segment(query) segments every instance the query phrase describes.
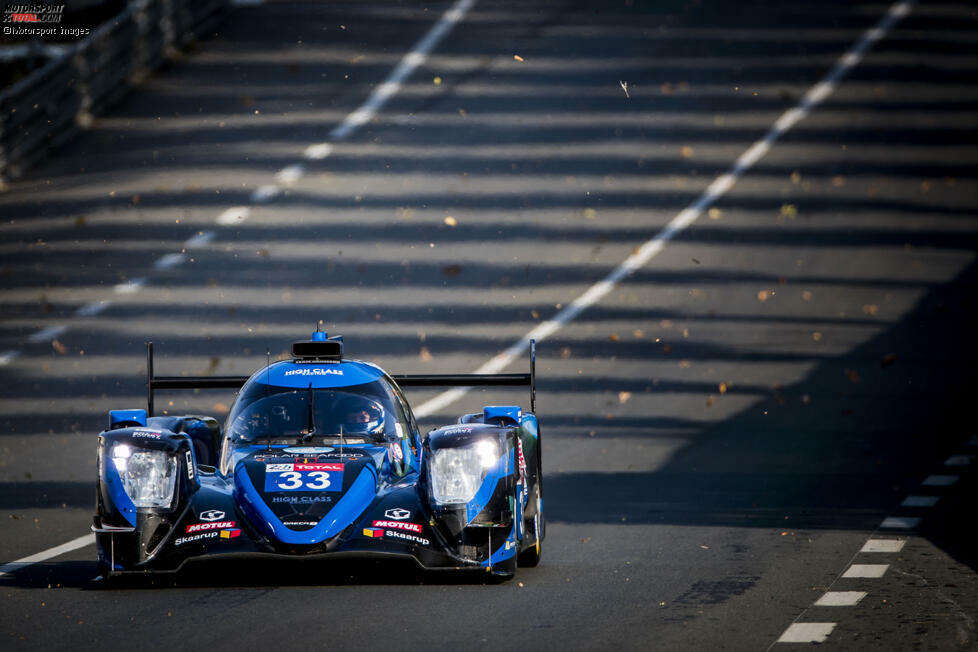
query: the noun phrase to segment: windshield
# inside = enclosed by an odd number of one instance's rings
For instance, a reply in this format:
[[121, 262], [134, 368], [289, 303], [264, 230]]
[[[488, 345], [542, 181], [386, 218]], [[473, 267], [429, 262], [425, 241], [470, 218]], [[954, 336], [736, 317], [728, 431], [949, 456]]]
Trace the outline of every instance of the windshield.
[[269, 440], [288, 440], [282, 443], [310, 442], [318, 438], [350, 437], [367, 441], [397, 441], [408, 431], [406, 421], [398, 403], [382, 379], [368, 383], [338, 388], [319, 389], [271, 386], [253, 382], [239, 397], [228, 419], [226, 431], [232, 442], [246, 443]]

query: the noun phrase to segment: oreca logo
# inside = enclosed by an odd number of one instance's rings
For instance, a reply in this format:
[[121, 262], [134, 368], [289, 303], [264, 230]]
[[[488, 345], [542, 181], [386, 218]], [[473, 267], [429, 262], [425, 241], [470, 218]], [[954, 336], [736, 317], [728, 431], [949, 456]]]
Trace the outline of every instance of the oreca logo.
[[330, 368], [300, 368], [296, 369], [292, 369], [285, 372], [285, 377], [294, 375], [307, 376], [316, 376], [337, 375], [342, 376], [344, 372], [340, 369]]

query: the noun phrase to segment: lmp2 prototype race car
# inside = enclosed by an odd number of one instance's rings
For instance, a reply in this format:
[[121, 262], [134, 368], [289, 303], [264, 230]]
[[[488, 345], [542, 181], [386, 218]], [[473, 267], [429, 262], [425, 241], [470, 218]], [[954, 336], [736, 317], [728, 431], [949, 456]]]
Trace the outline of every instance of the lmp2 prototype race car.
[[[148, 409], [112, 410], [97, 447], [97, 512], [94, 519], [100, 574], [105, 578], [179, 570], [188, 560], [219, 556], [412, 558], [422, 569], [479, 570], [501, 580], [513, 576], [517, 566], [537, 566], [545, 533], [542, 503], [540, 428], [533, 412], [535, 382], [533, 345], [530, 374], [390, 375], [371, 363], [343, 358], [343, 340], [317, 331], [310, 340], [293, 343], [291, 359], [270, 363], [249, 377], [154, 377], [152, 343], [147, 343]], [[400, 386], [530, 385], [531, 412], [516, 406], [485, 406], [481, 412], [462, 415], [457, 422], [421, 434]], [[153, 416], [154, 390], [184, 388], [239, 388], [222, 432], [216, 419], [199, 416]]]

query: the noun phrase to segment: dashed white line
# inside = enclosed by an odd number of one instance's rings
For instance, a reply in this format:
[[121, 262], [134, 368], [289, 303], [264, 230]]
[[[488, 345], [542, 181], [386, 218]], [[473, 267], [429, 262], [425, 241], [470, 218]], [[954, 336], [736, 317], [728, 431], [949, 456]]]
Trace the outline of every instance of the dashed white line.
[[828, 591], [819, 598], [814, 604], [818, 606], [836, 607], [841, 606], [856, 606], [867, 594], [866, 592], [856, 591]]
[[860, 550], [861, 553], [897, 553], [902, 550], [907, 540], [899, 539], [869, 539]]
[[883, 577], [889, 567], [889, 564], [852, 564], [842, 575], [843, 578], [879, 578]]
[[47, 550], [0, 566], [0, 577], [9, 573], [30, 565], [50, 559], [94, 543], [95, 539], [94, 533], [90, 533], [65, 543]]
[[837, 623], [792, 623], [785, 631], [777, 641], [779, 643], [823, 643], [835, 627]]
[[218, 224], [227, 226], [230, 225], [234, 225], [244, 221], [249, 217], [251, 211], [250, 207], [242, 206], [228, 208], [220, 214], [216, 220]]
[[31, 335], [28, 339], [30, 342], [35, 343], [43, 342], [53, 340], [67, 330], [67, 326], [51, 326], [53, 327], [48, 327]]
[[114, 287], [114, 292], [118, 294], [132, 294], [137, 292], [145, 286], [148, 281], [147, 277], [138, 277], [116, 285]]
[[20, 351], [15, 350], [11, 350], [0, 353], [0, 366], [4, 366], [10, 363], [20, 355]]
[[914, 529], [920, 524], [921, 518], [917, 517], [895, 516], [885, 517], [879, 528], [886, 529]]
[[930, 475], [922, 482], [922, 486], [939, 486], [943, 487], [955, 485], [960, 480], [960, 476], [954, 475]]
[[939, 502], [939, 496], [920, 496], [914, 495], [906, 497], [902, 502], [900, 506], [907, 507], [933, 507]]
[[107, 300], [100, 301], [91, 302], [80, 307], [75, 311], [75, 315], [84, 317], [95, 316], [99, 314], [109, 307], [112, 302]]
[[180, 253], [171, 253], [163, 256], [154, 263], [154, 268], [162, 270], [163, 269], [169, 269], [183, 263], [187, 260], [187, 255]]

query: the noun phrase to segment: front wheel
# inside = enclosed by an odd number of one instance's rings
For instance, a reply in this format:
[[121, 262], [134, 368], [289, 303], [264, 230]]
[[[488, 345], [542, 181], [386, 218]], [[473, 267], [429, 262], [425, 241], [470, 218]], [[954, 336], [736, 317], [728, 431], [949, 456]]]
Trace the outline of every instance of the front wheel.
[[539, 564], [542, 552], [542, 548], [543, 528], [545, 527], [544, 518], [539, 508], [533, 520], [532, 530], [535, 540], [535, 544], [518, 554], [517, 561], [519, 567], [535, 567]]

